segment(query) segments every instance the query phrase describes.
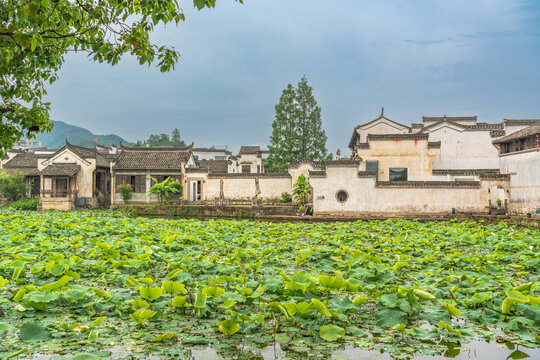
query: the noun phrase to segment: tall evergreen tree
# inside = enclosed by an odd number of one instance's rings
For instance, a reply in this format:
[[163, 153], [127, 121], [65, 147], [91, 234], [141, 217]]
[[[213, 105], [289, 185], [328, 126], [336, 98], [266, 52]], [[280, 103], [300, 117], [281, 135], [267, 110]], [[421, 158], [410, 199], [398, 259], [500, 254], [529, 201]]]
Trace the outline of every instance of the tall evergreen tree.
[[184, 141], [181, 140], [181, 136], [180, 132], [176, 127], [172, 132], [171, 141], [171, 145], [174, 146], [178, 146], [182, 147], [186, 145], [185, 144]]
[[296, 88], [290, 84], [282, 92], [279, 103], [275, 106], [275, 118], [272, 125], [273, 131], [270, 139], [269, 154], [265, 166], [268, 172], [282, 172], [286, 171], [289, 163], [304, 159], [309, 159], [322, 162], [331, 158], [326, 149], [326, 142], [327, 138], [322, 128], [321, 109], [317, 104], [312, 92], [312, 87], [308, 85], [306, 77], [304, 75]]

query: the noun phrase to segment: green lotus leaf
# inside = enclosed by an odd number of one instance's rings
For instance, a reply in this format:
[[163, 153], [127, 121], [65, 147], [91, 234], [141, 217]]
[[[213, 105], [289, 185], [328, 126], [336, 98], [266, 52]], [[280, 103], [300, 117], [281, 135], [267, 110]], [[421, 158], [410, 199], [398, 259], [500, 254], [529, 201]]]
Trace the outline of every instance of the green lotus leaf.
[[131, 318], [138, 324], [142, 324], [153, 317], [156, 313], [155, 311], [150, 310], [146, 309], [148, 310], [138, 310], [131, 314], [130, 315]]
[[172, 306], [181, 308], [182, 307], [189, 307], [190, 305], [185, 296], [177, 296], [172, 299], [171, 304]]
[[179, 294], [179, 293], [183, 294], [187, 294], [187, 290], [185, 289], [185, 285], [179, 282], [164, 281], [162, 284], [162, 290], [167, 293], [173, 295]]
[[133, 300], [128, 302], [129, 305], [136, 309], [142, 309], [146, 308], [150, 306], [149, 303], [144, 300], [140, 299], [136, 299], [138, 300]]
[[0, 322], [0, 331], [12, 332], [16, 330], [16, 328], [12, 325], [8, 323], [4, 322]]
[[80, 353], [68, 359], [75, 360], [100, 360], [103, 359], [99, 356], [94, 354], [88, 353]]
[[311, 305], [320, 313], [324, 316], [327, 317], [332, 317], [332, 314], [326, 305], [318, 299], [312, 298], [311, 301]]
[[201, 292], [206, 295], [209, 296], [221, 296], [224, 292], [225, 294], [225, 289], [224, 289], [220, 287], [210, 287], [208, 288], [203, 288]]
[[426, 291], [419, 289], [414, 289], [413, 291], [416, 296], [423, 300], [436, 300], [436, 297], [432, 294]]
[[49, 340], [51, 337], [49, 330], [41, 324], [37, 322], [33, 322], [31, 323], [26, 323], [21, 326], [20, 331], [20, 337], [22, 340], [35, 341], [42, 341]]
[[196, 308], [201, 308], [201, 309], [206, 307], [207, 295], [208, 294], [202, 293], [197, 293], [196, 296], [194, 304], [195, 309]]
[[352, 301], [353, 304], [357, 306], [361, 306], [368, 298], [369, 297], [361, 296], [356, 296]]
[[229, 319], [227, 320], [221, 321], [217, 323], [219, 331], [225, 334], [230, 336], [234, 334], [240, 330], [240, 326], [238, 323]]
[[157, 287], [140, 287], [139, 290], [141, 297], [144, 299], [151, 301], [151, 302], [161, 297], [162, 293], [162, 289]]
[[53, 283], [43, 285], [43, 289], [50, 291], [61, 289], [63, 287], [73, 279], [71, 276], [64, 275], [64, 276], [57, 281]]
[[444, 302], [443, 304], [446, 309], [451, 315], [456, 316], [461, 316], [461, 312], [458, 308], [451, 304]]
[[335, 341], [345, 336], [345, 329], [341, 327], [332, 324], [330, 325], [325, 325], [321, 326], [319, 333], [321, 337], [325, 340], [330, 342]]
[[385, 309], [378, 312], [376, 316], [377, 323], [382, 327], [391, 328], [397, 325], [402, 324], [408, 324], [408, 317], [406, 313], [400, 310], [396, 309]]

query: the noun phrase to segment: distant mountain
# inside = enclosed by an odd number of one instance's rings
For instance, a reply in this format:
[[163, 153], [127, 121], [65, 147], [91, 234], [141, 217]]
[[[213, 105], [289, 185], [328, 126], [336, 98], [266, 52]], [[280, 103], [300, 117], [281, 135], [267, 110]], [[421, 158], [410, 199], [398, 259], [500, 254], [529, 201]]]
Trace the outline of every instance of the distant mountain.
[[104, 145], [120, 145], [120, 142], [127, 144], [127, 141], [121, 137], [113, 134], [107, 135], [97, 135], [86, 129], [78, 126], [71, 125], [61, 121], [51, 121], [54, 123], [54, 127], [51, 133], [38, 134], [36, 139], [42, 142], [42, 146], [49, 148], [60, 148], [65, 145], [65, 139], [67, 138], [70, 143], [75, 145], [89, 147], [93, 147], [96, 142], [93, 140], [97, 138], [97, 143]]

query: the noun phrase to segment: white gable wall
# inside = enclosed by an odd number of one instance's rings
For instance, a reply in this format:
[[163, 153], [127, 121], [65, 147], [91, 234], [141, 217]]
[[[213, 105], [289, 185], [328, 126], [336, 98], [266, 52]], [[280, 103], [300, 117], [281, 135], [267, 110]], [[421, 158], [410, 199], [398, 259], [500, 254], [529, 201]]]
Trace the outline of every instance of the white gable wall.
[[509, 211], [512, 213], [526, 214], [528, 212], [535, 213], [535, 209], [540, 208], [540, 153], [533, 149], [513, 153], [503, 154], [500, 155], [500, 163], [501, 173], [510, 174], [510, 198]]
[[356, 130], [359, 136], [359, 140], [363, 143], [367, 142], [367, 134], [397, 134], [408, 133], [409, 128], [405, 126], [397, 124], [385, 118], [381, 118], [372, 122], [357, 128]]
[[433, 169], [499, 169], [498, 151], [493, 145], [489, 130], [485, 131], [469, 131], [445, 124], [443, 126], [430, 130], [429, 142], [434, 142], [441, 141], [440, 155], [435, 160], [433, 164]]

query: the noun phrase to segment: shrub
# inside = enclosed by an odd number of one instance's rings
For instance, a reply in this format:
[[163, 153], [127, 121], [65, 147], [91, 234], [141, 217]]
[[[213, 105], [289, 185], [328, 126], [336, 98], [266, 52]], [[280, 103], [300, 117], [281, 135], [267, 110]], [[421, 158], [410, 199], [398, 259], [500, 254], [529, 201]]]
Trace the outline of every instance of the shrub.
[[125, 204], [126, 203], [133, 198], [133, 188], [131, 184], [122, 184], [117, 187], [117, 191], [119, 192], [121, 197]]
[[181, 183], [175, 181], [169, 177], [160, 183], [156, 179], [152, 177], [152, 179], [156, 182], [149, 190], [146, 194], [158, 196], [160, 203], [163, 203], [163, 200], [167, 200], [173, 195], [181, 195], [183, 188]]
[[11, 202], [18, 200], [25, 197], [26, 193], [30, 189], [26, 184], [25, 179], [26, 175], [20, 172], [11, 173], [9, 174], [5, 172], [0, 171], [0, 196], [5, 198]]
[[310, 195], [312, 191], [312, 187], [311, 186], [307, 180], [304, 175], [300, 175], [297, 181], [294, 185], [293, 190], [293, 195], [295, 199], [301, 206], [305, 206], [305, 205], [308, 201]]
[[281, 192], [281, 202], [288, 203], [292, 202], [292, 198], [291, 194], [287, 192], [283, 192], [282, 194]]
[[10, 208], [18, 210], [37, 210], [38, 202], [39, 204], [39, 199], [35, 198], [31, 198], [33, 199], [24, 199], [12, 202], [10, 205]]

